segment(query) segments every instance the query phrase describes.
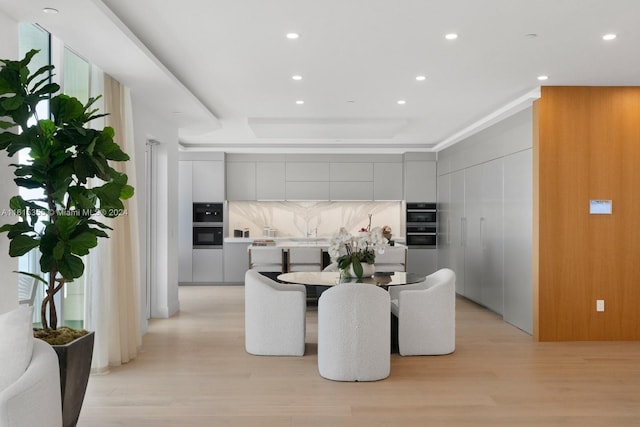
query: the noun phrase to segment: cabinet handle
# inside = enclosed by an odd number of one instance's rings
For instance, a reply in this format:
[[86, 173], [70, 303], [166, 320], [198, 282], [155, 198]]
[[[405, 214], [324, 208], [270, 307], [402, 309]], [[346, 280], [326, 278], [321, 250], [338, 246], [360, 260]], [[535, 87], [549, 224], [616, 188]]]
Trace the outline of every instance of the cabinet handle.
[[485, 247], [484, 242], [484, 226], [485, 218], [481, 216], [479, 224], [480, 240], [480, 247], [483, 248]]
[[450, 245], [450, 233], [451, 229], [450, 224], [450, 218], [447, 218], [446, 226], [447, 244]]

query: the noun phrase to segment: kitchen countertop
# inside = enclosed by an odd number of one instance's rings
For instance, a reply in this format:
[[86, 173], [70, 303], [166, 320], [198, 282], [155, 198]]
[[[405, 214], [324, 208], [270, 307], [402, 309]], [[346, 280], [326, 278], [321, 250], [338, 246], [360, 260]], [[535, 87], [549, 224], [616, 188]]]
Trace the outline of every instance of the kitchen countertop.
[[[240, 243], [244, 244], [248, 243], [250, 244], [257, 240], [274, 240], [277, 247], [287, 248], [290, 247], [317, 247], [328, 248], [330, 239], [321, 237], [317, 238], [290, 237], [270, 238], [265, 237], [247, 238], [224, 237], [224, 243], [229, 244]], [[403, 238], [398, 238], [394, 240], [398, 246], [404, 245], [405, 239]]]

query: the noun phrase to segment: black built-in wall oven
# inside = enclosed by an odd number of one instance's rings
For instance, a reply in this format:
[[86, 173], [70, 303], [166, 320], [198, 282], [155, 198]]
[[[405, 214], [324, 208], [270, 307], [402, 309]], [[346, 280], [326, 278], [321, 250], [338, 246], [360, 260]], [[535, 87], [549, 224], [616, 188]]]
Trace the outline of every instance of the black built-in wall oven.
[[224, 235], [223, 208], [223, 203], [193, 203], [193, 248], [197, 249], [210, 248], [222, 248]]
[[437, 212], [436, 203], [417, 202], [408, 202], [406, 206], [406, 244], [410, 247], [433, 248], [437, 247]]

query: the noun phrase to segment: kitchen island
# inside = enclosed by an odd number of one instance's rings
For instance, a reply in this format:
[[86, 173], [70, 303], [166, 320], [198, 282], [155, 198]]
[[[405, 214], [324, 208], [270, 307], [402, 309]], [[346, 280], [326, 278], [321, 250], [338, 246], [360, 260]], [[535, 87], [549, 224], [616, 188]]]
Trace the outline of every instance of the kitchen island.
[[[322, 249], [323, 255], [323, 266], [327, 266], [330, 262], [328, 251], [330, 239], [325, 237], [312, 237], [308, 238], [302, 237], [278, 237], [274, 238], [262, 237], [251, 238], [235, 237], [228, 237], [224, 239], [224, 283], [237, 283], [239, 284], [244, 282], [244, 274], [249, 267], [248, 251], [256, 241], [273, 240], [273, 246], [283, 249], [286, 257], [290, 248], [315, 247]], [[394, 239], [397, 246], [403, 246], [404, 238]], [[256, 245], [256, 247], [264, 247], [264, 245]]]

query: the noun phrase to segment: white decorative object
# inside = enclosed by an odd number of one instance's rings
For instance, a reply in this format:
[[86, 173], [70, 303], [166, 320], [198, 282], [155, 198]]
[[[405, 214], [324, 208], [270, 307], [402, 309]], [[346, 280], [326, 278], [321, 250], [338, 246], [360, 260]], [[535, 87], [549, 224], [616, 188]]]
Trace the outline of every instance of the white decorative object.
[[367, 266], [375, 263], [376, 253], [383, 253], [387, 244], [387, 239], [383, 237], [382, 230], [380, 227], [371, 228], [371, 214], [369, 214], [369, 225], [365, 228], [363, 227], [355, 236], [350, 233], [343, 227], [331, 237], [329, 250], [328, 251], [332, 261], [337, 262], [339, 269], [350, 276], [359, 278], [373, 275], [375, 268]]

